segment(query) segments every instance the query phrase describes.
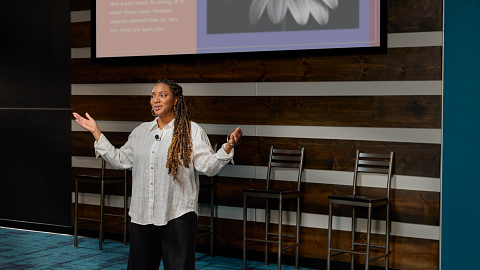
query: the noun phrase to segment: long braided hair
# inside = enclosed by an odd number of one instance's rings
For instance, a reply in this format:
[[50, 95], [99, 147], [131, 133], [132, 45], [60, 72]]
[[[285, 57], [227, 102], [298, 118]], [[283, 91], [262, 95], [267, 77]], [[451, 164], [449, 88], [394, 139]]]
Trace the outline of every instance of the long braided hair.
[[172, 80], [165, 79], [157, 81], [157, 84], [161, 83], [167, 85], [177, 99], [177, 103], [174, 107], [174, 114], [175, 112], [173, 136], [171, 144], [168, 150], [168, 154], [166, 167], [168, 168], [168, 173], [173, 176], [174, 180], [178, 180], [177, 177], [178, 169], [182, 162], [184, 167], [189, 168], [190, 158], [192, 151], [191, 124], [187, 107], [184, 99], [182, 87]]

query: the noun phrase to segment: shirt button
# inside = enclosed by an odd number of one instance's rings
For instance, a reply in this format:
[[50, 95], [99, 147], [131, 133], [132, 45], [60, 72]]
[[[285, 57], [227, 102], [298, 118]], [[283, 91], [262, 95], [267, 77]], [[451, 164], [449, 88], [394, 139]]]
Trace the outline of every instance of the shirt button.
[[151, 152], [154, 153], [154, 151]]
[[150, 168], [153, 169], [153, 167]]
[[153, 183], [150, 184], [153, 185]]

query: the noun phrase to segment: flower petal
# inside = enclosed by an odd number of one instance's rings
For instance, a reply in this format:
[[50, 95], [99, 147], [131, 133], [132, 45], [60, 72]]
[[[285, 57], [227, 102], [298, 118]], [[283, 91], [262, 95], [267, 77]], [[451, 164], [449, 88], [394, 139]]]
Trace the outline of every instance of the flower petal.
[[250, 6], [249, 15], [249, 20], [252, 25], [254, 25], [258, 22], [262, 15], [269, 1], [270, 0], [253, 0]]
[[304, 25], [307, 23], [309, 16], [310, 11], [309, 13], [308, 2], [311, 0], [290, 0], [288, 3], [288, 7], [290, 11], [296, 22], [300, 25]]
[[268, 3], [267, 8], [268, 14], [271, 21], [275, 24], [277, 24], [281, 22], [285, 17], [287, 10], [287, 2], [291, 0], [270, 0]]
[[337, 8], [338, 4], [338, 0], [323, 0], [323, 1], [329, 8], [333, 9]]
[[308, 0], [308, 7], [312, 15], [315, 19], [320, 25], [324, 25], [328, 22], [329, 18], [329, 12], [326, 6], [319, 0]]

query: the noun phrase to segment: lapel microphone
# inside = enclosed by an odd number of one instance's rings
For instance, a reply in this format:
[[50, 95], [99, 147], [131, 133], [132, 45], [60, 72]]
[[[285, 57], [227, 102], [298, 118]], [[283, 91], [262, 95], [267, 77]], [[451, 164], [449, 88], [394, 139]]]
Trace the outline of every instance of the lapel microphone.
[[161, 139], [159, 135], [155, 135], [155, 139], [158, 141], [162, 140]]

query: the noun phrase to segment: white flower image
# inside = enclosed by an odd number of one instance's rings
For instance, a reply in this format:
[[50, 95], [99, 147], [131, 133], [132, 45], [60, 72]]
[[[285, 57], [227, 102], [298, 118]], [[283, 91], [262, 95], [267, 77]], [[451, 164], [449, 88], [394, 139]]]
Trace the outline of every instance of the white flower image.
[[250, 24], [255, 25], [259, 20], [266, 8], [270, 20], [275, 24], [279, 24], [285, 17], [287, 10], [289, 10], [297, 23], [300, 25], [305, 25], [309, 19], [309, 15], [312, 14], [313, 18], [321, 25], [325, 25], [329, 19], [329, 12], [328, 8], [333, 9], [337, 8], [338, 4], [338, 0], [252, 0], [250, 7], [249, 16]]

